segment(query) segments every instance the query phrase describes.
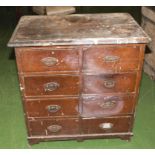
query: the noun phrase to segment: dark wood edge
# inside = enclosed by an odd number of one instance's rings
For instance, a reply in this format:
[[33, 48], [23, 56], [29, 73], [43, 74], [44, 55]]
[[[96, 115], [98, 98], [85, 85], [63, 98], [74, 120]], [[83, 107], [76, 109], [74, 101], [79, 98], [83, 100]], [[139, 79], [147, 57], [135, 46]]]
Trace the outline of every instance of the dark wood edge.
[[[120, 115], [116, 115], [101, 117], [81, 117], [81, 120], [92, 119], [92, 120], [95, 119], [105, 119], [120, 118], [131, 118], [132, 119], [133, 118], [133, 114], [127, 114], [123, 115], [124, 114]], [[31, 121], [35, 121], [40, 120], [38, 121], [42, 120], [40, 121], [47, 120], [51, 120], [51, 118], [49, 117], [44, 118], [46, 117], [31, 117], [33, 118], [29, 117], [27, 118], [30, 118], [26, 120]], [[71, 117], [67, 117], [70, 119], [79, 119], [79, 117], [78, 116], [75, 116]], [[54, 118], [61, 119], [65, 119], [62, 117], [54, 116], [56, 117], [52, 116]]]
[[123, 140], [127, 140], [129, 141], [131, 137], [132, 135], [133, 137], [133, 133], [131, 132], [128, 132], [124, 133], [114, 133], [98, 134], [84, 134], [70, 135], [54, 136], [42, 136], [38, 137], [40, 136], [35, 136], [29, 137], [27, 138], [30, 145], [39, 143], [40, 142], [45, 141], [49, 141], [53, 140], [51, 141], [60, 140], [73, 140], [82, 141], [88, 139], [100, 139], [109, 138], [107, 139], [115, 138], [119, 138]]

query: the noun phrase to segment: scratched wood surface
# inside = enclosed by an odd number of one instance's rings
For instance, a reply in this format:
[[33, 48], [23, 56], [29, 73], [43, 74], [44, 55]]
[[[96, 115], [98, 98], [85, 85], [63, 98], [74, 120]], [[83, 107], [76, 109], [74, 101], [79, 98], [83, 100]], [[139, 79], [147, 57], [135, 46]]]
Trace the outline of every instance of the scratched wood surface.
[[148, 36], [131, 16], [130, 14], [124, 13], [105, 13], [103, 14], [78, 14], [59, 16], [23, 16], [20, 20], [8, 44], [9, 47], [33, 46], [39, 46], [62, 45], [70, 45], [91, 44], [116, 44], [139, 43], [148, 43], [150, 40], [149, 36]]

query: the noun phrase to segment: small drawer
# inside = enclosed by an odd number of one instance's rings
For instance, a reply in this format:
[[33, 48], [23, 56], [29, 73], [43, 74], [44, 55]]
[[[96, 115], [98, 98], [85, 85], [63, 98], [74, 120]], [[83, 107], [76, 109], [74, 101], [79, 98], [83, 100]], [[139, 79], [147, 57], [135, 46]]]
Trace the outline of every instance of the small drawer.
[[45, 119], [33, 120], [29, 120], [28, 123], [29, 132], [30, 136], [43, 136], [60, 135], [67, 135], [78, 134], [79, 132], [79, 122], [78, 118], [70, 118], [66, 119]]
[[108, 96], [87, 96], [83, 97], [83, 101], [81, 106], [82, 112], [81, 116], [84, 117], [102, 117], [116, 115], [131, 114], [134, 112], [134, 108], [136, 101], [136, 99], [135, 95], [130, 95], [116, 96], [112, 96], [106, 95]]
[[93, 119], [87, 118], [82, 120], [82, 128], [83, 134], [96, 134], [113, 133], [118, 133], [129, 132], [131, 129], [132, 121], [132, 117], [128, 116], [124, 116], [120, 117], [113, 117], [98, 119]]
[[38, 97], [40, 96], [65, 95], [79, 95], [79, 76], [69, 75], [54, 75], [52, 76], [25, 76], [24, 79], [25, 90], [24, 91], [26, 96], [34, 96]]
[[97, 46], [93, 46], [84, 51], [84, 63], [83, 68], [84, 72], [89, 72], [98, 73], [96, 72], [104, 73], [121, 72], [125, 72], [139, 69], [140, 55], [140, 46], [134, 46], [116, 45], [99, 45]]
[[64, 116], [74, 116], [78, 115], [78, 109], [79, 99], [77, 98], [59, 98], [54, 99], [55, 98], [51, 99], [36, 99], [26, 100], [25, 103], [25, 107], [27, 115], [27, 117], [41, 117]]
[[84, 85], [83, 89], [83, 93], [86, 94], [95, 94], [112, 93], [124, 93], [133, 92], [135, 91], [136, 77], [136, 73], [127, 73], [125, 74], [112, 74], [90, 75], [84, 75], [83, 80], [83, 85]]
[[34, 72], [32, 73], [39, 72], [78, 72], [79, 70], [79, 52], [77, 49], [73, 48], [69, 49], [69, 48], [44, 47], [36, 48], [30, 47], [32, 48], [20, 48], [16, 50], [17, 61], [20, 60], [21, 65], [20, 72]]

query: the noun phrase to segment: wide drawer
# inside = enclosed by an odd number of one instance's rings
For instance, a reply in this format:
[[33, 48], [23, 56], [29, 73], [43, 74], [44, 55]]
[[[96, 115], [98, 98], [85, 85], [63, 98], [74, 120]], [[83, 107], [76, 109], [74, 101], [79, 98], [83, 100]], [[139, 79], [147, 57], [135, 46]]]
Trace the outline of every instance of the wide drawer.
[[79, 76], [69, 75], [55, 75], [51, 76], [25, 76], [24, 79], [24, 83], [25, 87], [24, 91], [26, 96], [42, 96], [59, 95], [79, 95]]
[[78, 134], [79, 132], [79, 122], [78, 118], [71, 118], [67, 119], [44, 119], [34, 120], [30, 120], [28, 121], [29, 135], [32, 136], [41, 136], [58, 135], [67, 135]]
[[126, 116], [122, 117], [113, 117], [97, 119], [84, 118], [82, 121], [82, 130], [83, 134], [94, 134], [111, 133], [117, 133], [130, 132], [132, 123], [133, 123], [132, 121], [132, 117], [130, 116]]
[[135, 91], [136, 77], [136, 73], [128, 73], [124, 74], [110, 74], [92, 75], [84, 75], [83, 78], [83, 93], [86, 94], [95, 94], [112, 93], [118, 93], [133, 92]]
[[19, 68], [21, 72], [62, 72], [78, 72], [79, 70], [79, 52], [77, 49], [73, 48], [65, 48], [47, 47], [40, 47], [36, 48], [30, 47], [32, 48], [22, 48], [16, 49], [16, 51], [17, 61], [21, 61], [19, 62], [21, 66], [20, 68]]
[[89, 72], [98, 73], [98, 72], [103, 73], [122, 72], [125, 72], [139, 69], [140, 53], [140, 46], [132, 45], [134, 46], [118, 45], [98, 45], [94, 46], [93, 46], [84, 51], [84, 60], [83, 69], [85, 72]]
[[25, 106], [27, 117], [41, 117], [64, 116], [69, 116], [78, 115], [78, 109], [79, 99], [77, 98], [54, 98], [50, 99], [37, 99], [25, 100]]
[[136, 101], [136, 96], [134, 95], [107, 95], [105, 96], [87, 96], [83, 97], [83, 99], [81, 107], [82, 111], [81, 116], [84, 117], [102, 117], [115, 115], [132, 114], [133, 114]]

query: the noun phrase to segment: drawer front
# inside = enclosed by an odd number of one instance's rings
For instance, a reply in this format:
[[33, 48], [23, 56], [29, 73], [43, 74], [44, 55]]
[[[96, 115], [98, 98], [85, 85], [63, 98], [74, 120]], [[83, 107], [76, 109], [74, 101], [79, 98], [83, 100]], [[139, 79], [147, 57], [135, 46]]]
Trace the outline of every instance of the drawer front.
[[133, 92], [135, 91], [136, 77], [136, 73], [129, 73], [127, 74], [110, 74], [106, 75], [100, 74], [102, 75], [84, 75], [83, 83], [84, 83], [83, 89], [83, 93], [86, 94], [95, 94], [112, 93], [118, 93], [129, 92]]
[[78, 115], [78, 107], [79, 99], [77, 98], [61, 98], [59, 99], [46, 99], [30, 100], [26, 100], [25, 102], [25, 106], [26, 112], [28, 117], [42, 117], [59, 116], [67, 116]]
[[136, 99], [134, 95], [126, 95], [122, 96], [101, 96], [103, 97], [97, 96], [91, 96], [83, 97], [83, 104], [81, 110], [82, 108], [82, 117], [102, 117], [123, 114], [132, 114], [134, 112], [134, 108], [136, 101]]
[[84, 134], [99, 134], [110, 133], [114, 133], [129, 132], [131, 127], [132, 119], [132, 117], [128, 116], [129, 117], [125, 116], [127, 117], [116, 117], [97, 119], [83, 119], [82, 122], [82, 130]]
[[17, 58], [19, 57], [20, 59], [22, 72], [63, 72], [67, 71], [70, 72], [78, 72], [79, 68], [79, 53], [77, 49], [57, 49], [50, 47], [46, 47], [42, 48], [25, 48], [17, 49]]
[[67, 135], [78, 134], [79, 132], [79, 122], [78, 118], [72, 118], [68, 119], [50, 119], [52, 120], [48, 119], [40, 120], [28, 121], [29, 131], [30, 135], [33, 136], [43, 136], [60, 135]]
[[28, 96], [42, 96], [59, 95], [79, 95], [79, 76], [56, 75], [54, 76], [28, 76], [24, 77], [25, 91], [25, 95]]
[[112, 45], [105, 45], [101, 46], [94, 46], [84, 51], [84, 62], [83, 69], [85, 72], [89, 72], [98, 73], [98, 72], [103, 73], [122, 72], [130, 71], [139, 69], [140, 51], [140, 47], [138, 46], [134, 46]]

